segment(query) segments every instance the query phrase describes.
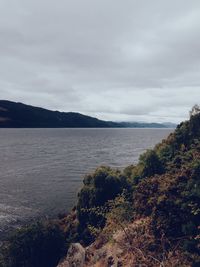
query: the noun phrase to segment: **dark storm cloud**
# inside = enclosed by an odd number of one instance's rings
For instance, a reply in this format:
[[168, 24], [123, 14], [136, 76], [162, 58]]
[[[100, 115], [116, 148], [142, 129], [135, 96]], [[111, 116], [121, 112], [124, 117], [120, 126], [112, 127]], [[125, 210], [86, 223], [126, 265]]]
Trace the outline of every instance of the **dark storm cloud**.
[[180, 0], [170, 1], [100, 0], [58, 0], [21, 0], [17, 1], [5, 0], [0, 0], [0, 98], [24, 102], [48, 108], [69, 111], [77, 111], [105, 119], [122, 120], [167, 121], [178, 121], [186, 118], [190, 107], [199, 100], [200, 96], [200, 2], [196, 0], [191, 2]]

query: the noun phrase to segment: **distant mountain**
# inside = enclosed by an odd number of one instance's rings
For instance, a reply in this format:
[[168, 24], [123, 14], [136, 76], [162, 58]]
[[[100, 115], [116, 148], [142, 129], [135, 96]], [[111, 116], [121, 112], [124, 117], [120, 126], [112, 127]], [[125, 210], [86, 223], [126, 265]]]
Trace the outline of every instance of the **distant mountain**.
[[65, 112], [53, 111], [38, 107], [31, 106], [26, 104], [13, 102], [5, 100], [0, 100], [0, 128], [109, 128], [113, 127], [115, 128], [119, 127], [124, 128], [130, 128], [132, 127], [137, 128], [168, 128], [167, 125], [156, 123], [148, 123], [126, 122], [117, 122], [105, 121], [78, 113], [72, 112]]
[[130, 128], [175, 128], [176, 126], [176, 124], [170, 123], [153, 123], [137, 122], [122, 122], [120, 123], [121, 127]]
[[168, 128], [176, 128], [177, 126], [177, 124], [169, 122], [166, 122], [162, 124], [164, 125]]

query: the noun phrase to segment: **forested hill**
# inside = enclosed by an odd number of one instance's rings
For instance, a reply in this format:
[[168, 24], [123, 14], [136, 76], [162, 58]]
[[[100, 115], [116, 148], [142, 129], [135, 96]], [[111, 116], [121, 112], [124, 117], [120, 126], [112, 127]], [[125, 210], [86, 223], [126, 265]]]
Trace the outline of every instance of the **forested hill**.
[[126, 123], [127, 122], [119, 123], [115, 122], [105, 121], [78, 113], [72, 112], [65, 112], [53, 111], [42, 108], [32, 106], [20, 103], [13, 102], [5, 100], [0, 100], [0, 128], [108, 128], [112, 127], [117, 128], [117, 127], [128, 128], [134, 127], [143, 128], [168, 128], [168, 125], [156, 123], [136, 123], [138, 122]]
[[49, 128], [82, 127], [117, 127], [118, 125], [114, 123], [105, 121], [99, 120], [95, 118], [83, 115], [79, 113], [70, 112], [64, 113], [66, 112], [53, 111], [20, 103], [13, 102], [4, 100], [0, 100], [0, 127], [17, 128]]

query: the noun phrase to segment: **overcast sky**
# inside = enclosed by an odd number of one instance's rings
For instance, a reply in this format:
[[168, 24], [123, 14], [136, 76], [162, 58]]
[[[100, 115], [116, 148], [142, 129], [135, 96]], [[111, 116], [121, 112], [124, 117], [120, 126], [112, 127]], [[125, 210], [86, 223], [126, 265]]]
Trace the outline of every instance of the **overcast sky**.
[[113, 120], [165, 122], [165, 121], [178, 122], [187, 118], [189, 109], [196, 103], [200, 103], [200, 0], [194, 0], [136, 0], [15, 0], [0, 0], [0, 99], [6, 99], [63, 111], [75, 111], [108, 120]]

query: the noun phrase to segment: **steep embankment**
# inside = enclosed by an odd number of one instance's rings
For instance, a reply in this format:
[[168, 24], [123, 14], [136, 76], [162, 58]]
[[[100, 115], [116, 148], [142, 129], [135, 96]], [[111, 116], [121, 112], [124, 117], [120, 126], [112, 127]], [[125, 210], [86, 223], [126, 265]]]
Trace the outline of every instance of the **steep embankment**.
[[128, 167], [122, 171], [112, 169], [108, 167], [100, 167], [93, 174], [87, 175], [84, 179], [84, 185], [79, 193], [77, 205], [69, 215], [61, 217], [57, 222], [38, 224], [24, 228], [17, 233], [4, 245], [1, 262], [3, 267], [54, 267], [59, 260], [67, 254], [59, 266], [80, 266], [89, 267], [124, 266], [128, 267], [139, 266], [158, 267], [163, 266], [167, 267], [200, 266], [200, 128], [200, 114], [195, 114], [190, 120], [180, 124], [175, 131], [152, 150], [149, 150], [141, 156], [137, 165]]

